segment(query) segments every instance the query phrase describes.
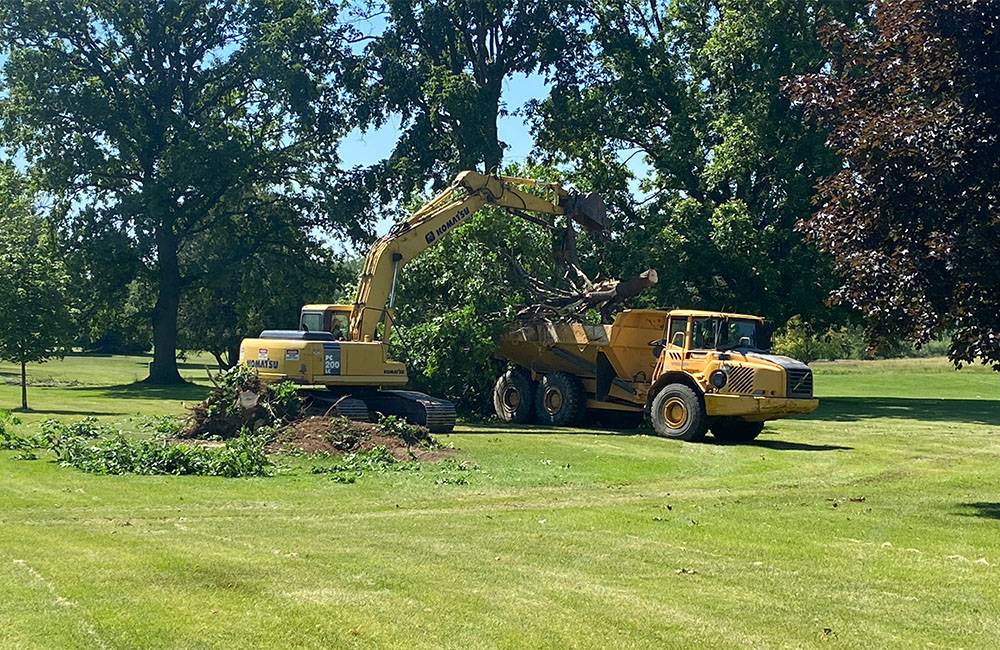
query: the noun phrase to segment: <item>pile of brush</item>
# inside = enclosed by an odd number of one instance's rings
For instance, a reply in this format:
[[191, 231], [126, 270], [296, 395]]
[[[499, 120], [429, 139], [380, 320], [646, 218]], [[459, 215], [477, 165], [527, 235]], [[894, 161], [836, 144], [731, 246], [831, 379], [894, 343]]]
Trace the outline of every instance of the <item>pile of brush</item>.
[[236, 437], [244, 429], [255, 431], [265, 427], [276, 427], [298, 419], [303, 413], [304, 403], [294, 384], [290, 382], [267, 384], [261, 381], [256, 370], [247, 366], [239, 365], [222, 372], [212, 379], [214, 387], [207, 398], [190, 409], [185, 427], [180, 437], [226, 439]]

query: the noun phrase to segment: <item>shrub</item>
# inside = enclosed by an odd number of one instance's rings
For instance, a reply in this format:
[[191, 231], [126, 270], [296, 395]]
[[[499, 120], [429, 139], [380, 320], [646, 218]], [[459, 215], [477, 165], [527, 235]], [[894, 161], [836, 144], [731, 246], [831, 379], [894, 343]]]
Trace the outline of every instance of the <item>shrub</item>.
[[63, 437], [51, 447], [62, 465], [97, 474], [127, 474], [156, 475], [160, 474], [181, 475], [185, 474], [231, 477], [271, 476], [275, 467], [265, 452], [266, 439], [243, 429], [238, 437], [228, 441], [224, 447], [202, 447], [179, 444], [167, 444], [153, 440], [129, 440], [120, 433], [96, 441], [79, 436]]
[[796, 315], [789, 319], [784, 328], [774, 336], [772, 349], [777, 354], [785, 355], [806, 363], [821, 359], [831, 360], [845, 358], [850, 358], [858, 353], [858, 335], [844, 326], [830, 326], [825, 331], [819, 332], [809, 323], [804, 322], [800, 316]]
[[163, 416], [146, 416], [139, 422], [139, 427], [145, 430], [154, 432], [158, 437], [176, 437], [181, 434], [184, 428], [184, 424], [179, 417], [172, 415], [165, 415]]
[[367, 473], [382, 473], [386, 471], [420, 471], [420, 464], [414, 461], [397, 461], [385, 446], [378, 446], [368, 450], [355, 452], [335, 457], [330, 465], [324, 466], [314, 466], [311, 471], [315, 474], [325, 474], [333, 481], [343, 483], [353, 483]]
[[43, 449], [48, 447], [48, 441], [41, 433], [27, 436], [20, 436], [9, 430], [9, 427], [20, 425], [22, 421], [7, 410], [0, 410], [0, 449], [18, 451], [23, 452], [13, 458], [18, 459], [27, 459], [33, 455], [32, 450], [37, 449]]
[[99, 423], [95, 416], [88, 416], [83, 419], [68, 425], [51, 418], [44, 421], [40, 428], [40, 434], [50, 441], [54, 441], [66, 437], [95, 438], [111, 433], [111, 429]]
[[891, 344], [884, 343], [877, 349], [867, 349], [864, 330], [859, 326], [830, 326], [823, 330], [819, 330], [798, 316], [793, 316], [786, 324], [784, 328], [774, 336], [773, 351], [807, 363], [817, 360], [858, 359], [878, 359], [908, 357], [947, 356], [949, 351], [949, 342], [944, 339], [933, 340], [919, 348], [904, 340]]
[[420, 446], [428, 448], [437, 447], [435, 442], [430, 436], [427, 428], [409, 423], [405, 419], [391, 415], [380, 418], [373, 428], [374, 432], [381, 435], [400, 438], [409, 446]]

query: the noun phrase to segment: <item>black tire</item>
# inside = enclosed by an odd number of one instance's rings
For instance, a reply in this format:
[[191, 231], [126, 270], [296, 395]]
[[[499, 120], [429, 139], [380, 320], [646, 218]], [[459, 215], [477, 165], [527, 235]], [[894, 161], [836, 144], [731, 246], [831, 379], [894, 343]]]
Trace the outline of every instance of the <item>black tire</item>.
[[633, 430], [637, 428], [642, 424], [644, 417], [643, 411], [625, 411], [604, 409], [594, 411], [598, 420], [603, 427], [614, 430]]
[[694, 390], [683, 384], [676, 383], [665, 386], [654, 398], [650, 410], [650, 417], [655, 433], [659, 436], [687, 441], [699, 440], [706, 435], [708, 428], [708, 421], [700, 398]]
[[720, 442], [725, 443], [747, 443], [753, 441], [762, 431], [764, 427], [764, 422], [748, 422], [735, 418], [721, 418], [711, 423], [711, 430], [714, 438]]
[[535, 399], [535, 410], [539, 423], [554, 426], [575, 426], [580, 423], [585, 413], [586, 407], [586, 397], [581, 383], [578, 378], [570, 374], [562, 372], [554, 372], [543, 377], [538, 383]]
[[522, 424], [531, 422], [535, 418], [534, 405], [535, 386], [528, 373], [520, 368], [512, 368], [501, 374], [494, 387], [493, 400], [495, 412], [500, 421], [515, 424]]

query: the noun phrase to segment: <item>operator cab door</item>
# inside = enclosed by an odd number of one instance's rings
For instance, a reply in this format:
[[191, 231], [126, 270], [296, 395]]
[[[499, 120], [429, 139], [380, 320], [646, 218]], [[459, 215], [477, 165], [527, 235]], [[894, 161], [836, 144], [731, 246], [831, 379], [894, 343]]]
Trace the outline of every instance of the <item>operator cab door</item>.
[[684, 360], [687, 348], [689, 318], [670, 315], [667, 326], [666, 346], [663, 355], [665, 369], [681, 371], [685, 366]]
[[685, 370], [692, 373], [703, 372], [708, 362], [709, 353], [714, 350], [720, 319], [711, 317], [693, 317], [690, 322], [689, 347], [685, 354]]

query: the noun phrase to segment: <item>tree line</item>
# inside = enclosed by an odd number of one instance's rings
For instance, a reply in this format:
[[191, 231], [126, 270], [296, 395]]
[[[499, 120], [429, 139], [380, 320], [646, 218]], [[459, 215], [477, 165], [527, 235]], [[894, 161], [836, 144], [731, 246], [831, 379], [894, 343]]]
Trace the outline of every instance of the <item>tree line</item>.
[[[580, 236], [579, 261], [590, 277], [627, 276], [655, 267], [661, 282], [633, 306], [690, 306], [760, 313], [782, 324], [793, 316], [815, 328], [859, 324], [872, 347], [950, 337], [953, 361], [1000, 363], [998, 173], [997, 7], [968, 0], [771, 0], [549, 1], [545, 0], [0, 0], [0, 46], [4, 51], [0, 116], [2, 231], [0, 235], [0, 354], [29, 362], [70, 346], [155, 350], [148, 382], [177, 382], [177, 349], [208, 349], [224, 366], [235, 362], [239, 339], [267, 327], [290, 327], [302, 302], [347, 300], [357, 272], [356, 255], [338, 253], [331, 238], [363, 252], [379, 219], [395, 217], [463, 169], [502, 170], [566, 182], [601, 193], [611, 206], [612, 235]], [[416, 383], [474, 404], [481, 399], [496, 335], [529, 293], [518, 281], [522, 271], [556, 282], [546, 232], [485, 212], [408, 267], [399, 291], [399, 355], [406, 358]], [[348, 134], [398, 124], [398, 139], [384, 160], [350, 168], [340, 158]], [[530, 124], [535, 146], [531, 161], [507, 161], [497, 122], [515, 110]], [[520, 108], [504, 101], [509, 82], [524, 73], [545, 77], [547, 94]]]

